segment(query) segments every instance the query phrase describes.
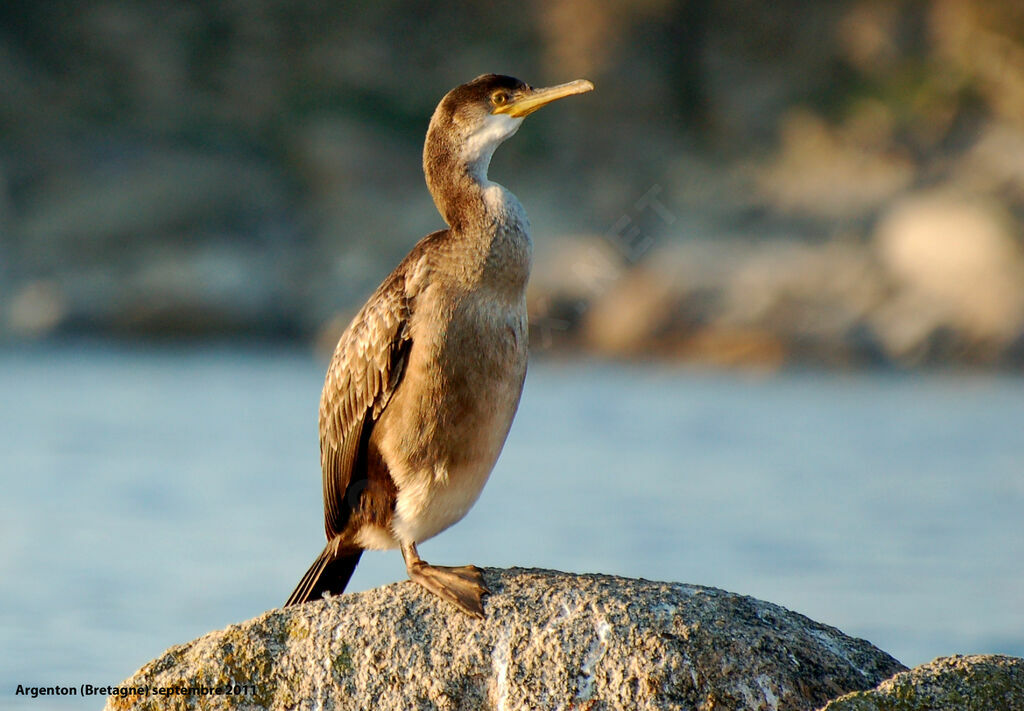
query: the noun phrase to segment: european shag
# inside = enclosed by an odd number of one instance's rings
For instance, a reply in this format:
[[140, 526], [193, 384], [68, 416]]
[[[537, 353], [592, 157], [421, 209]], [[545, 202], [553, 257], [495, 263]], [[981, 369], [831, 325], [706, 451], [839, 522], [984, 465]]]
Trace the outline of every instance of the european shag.
[[525, 116], [552, 101], [594, 89], [585, 79], [547, 88], [534, 88], [513, 77], [487, 74], [453, 89], [441, 100], [430, 121], [423, 153], [423, 167], [429, 192], [448, 227], [424, 237], [380, 285], [340, 337], [327, 372], [318, 413], [327, 544], [286, 602], [288, 606], [343, 592], [364, 550], [401, 549], [410, 578], [472, 616], [483, 617], [482, 596], [488, 592], [477, 566], [447, 567], [430, 565], [420, 558], [416, 546], [459, 521], [476, 501], [502, 449], [519, 402], [527, 365], [527, 314], [525, 296], [532, 250], [527, 217], [516, 196], [486, 176], [494, 149], [517, 131]]

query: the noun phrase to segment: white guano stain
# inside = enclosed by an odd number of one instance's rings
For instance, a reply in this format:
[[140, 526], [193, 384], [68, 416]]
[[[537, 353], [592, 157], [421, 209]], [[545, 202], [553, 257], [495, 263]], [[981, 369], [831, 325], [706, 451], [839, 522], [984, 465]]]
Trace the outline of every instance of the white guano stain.
[[762, 674], [755, 678], [755, 681], [762, 692], [769, 709], [772, 711], [778, 711], [779, 705], [779, 700], [771, 688], [771, 680], [766, 674]]
[[594, 676], [594, 669], [608, 649], [608, 638], [612, 626], [603, 618], [598, 618], [595, 622], [595, 630], [596, 636], [588, 649], [581, 666], [580, 673], [577, 678], [577, 692], [576, 697], [582, 700], [587, 700], [593, 697], [595, 683]]
[[509, 694], [508, 671], [511, 659], [509, 634], [506, 630], [495, 645], [492, 654], [492, 665], [494, 684], [492, 691], [492, 702], [496, 711], [506, 711]]
[[810, 629], [809, 633], [821, 642], [825, 648], [847, 664], [864, 677], [869, 677], [869, 673], [853, 662], [851, 658], [834, 637], [824, 631], [816, 629]]

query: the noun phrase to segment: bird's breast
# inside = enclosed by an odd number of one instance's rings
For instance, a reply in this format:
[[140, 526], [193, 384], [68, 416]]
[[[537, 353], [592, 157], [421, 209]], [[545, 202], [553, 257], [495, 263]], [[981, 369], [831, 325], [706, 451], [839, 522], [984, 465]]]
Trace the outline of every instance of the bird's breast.
[[[433, 536], [462, 518], [478, 497], [502, 449], [519, 402], [527, 363], [527, 324], [525, 289], [529, 268], [529, 253], [513, 245], [511, 254], [479, 264], [477, 281], [466, 284], [453, 279], [432, 279], [418, 295], [411, 319], [412, 346], [403, 381], [374, 431], [398, 491], [392, 530], [398, 540], [421, 541]], [[489, 279], [488, 272], [500, 261], [505, 268]]]

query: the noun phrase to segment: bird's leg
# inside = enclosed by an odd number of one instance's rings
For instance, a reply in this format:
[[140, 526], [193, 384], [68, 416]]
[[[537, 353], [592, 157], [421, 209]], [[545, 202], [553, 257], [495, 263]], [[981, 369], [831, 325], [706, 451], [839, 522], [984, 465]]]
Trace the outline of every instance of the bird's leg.
[[433, 566], [421, 559], [413, 542], [402, 543], [401, 550], [405, 561], [409, 578], [440, 597], [452, 603], [469, 615], [482, 619], [484, 615], [482, 600], [482, 595], [491, 593], [484, 584], [481, 570], [473, 565], [455, 567]]

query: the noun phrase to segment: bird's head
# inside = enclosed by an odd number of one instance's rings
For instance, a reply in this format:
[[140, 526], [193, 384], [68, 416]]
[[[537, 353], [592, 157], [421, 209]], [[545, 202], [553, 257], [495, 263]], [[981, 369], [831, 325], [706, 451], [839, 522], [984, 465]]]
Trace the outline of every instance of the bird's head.
[[478, 180], [485, 180], [489, 163], [496, 147], [516, 132], [525, 117], [545, 105], [559, 99], [590, 91], [594, 88], [592, 82], [580, 80], [545, 88], [534, 88], [516, 78], [501, 75], [485, 74], [448, 92], [438, 105], [432, 117], [424, 150], [424, 167], [429, 183], [442, 178], [442, 173], [463, 172]]

